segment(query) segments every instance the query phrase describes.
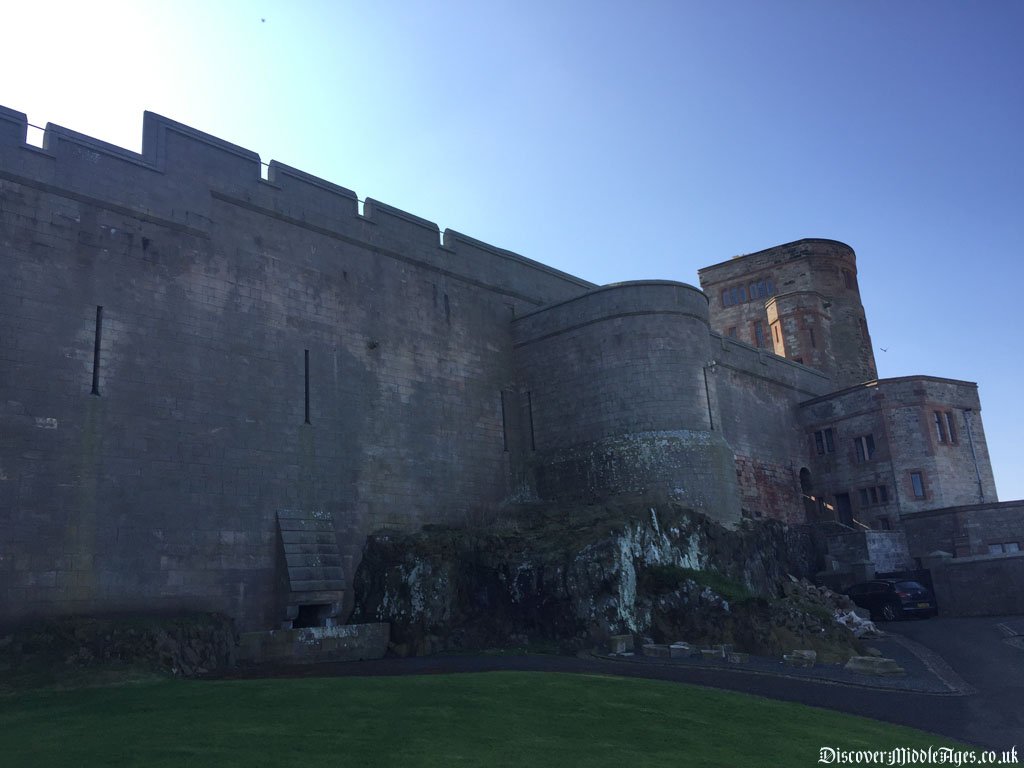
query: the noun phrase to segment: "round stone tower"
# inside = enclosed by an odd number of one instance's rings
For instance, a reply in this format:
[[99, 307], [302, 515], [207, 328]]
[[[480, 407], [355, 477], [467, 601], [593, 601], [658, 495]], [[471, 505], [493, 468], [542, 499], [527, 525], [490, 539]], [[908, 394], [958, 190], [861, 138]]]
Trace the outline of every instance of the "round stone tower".
[[642, 281], [606, 286], [519, 317], [512, 323], [518, 365], [530, 405], [529, 418], [537, 492], [541, 498], [570, 498], [596, 500], [624, 493], [652, 493], [669, 496], [729, 526], [739, 520], [740, 509], [734, 455], [722, 436], [716, 403], [709, 388], [710, 340], [707, 298], [693, 286], [667, 281]]

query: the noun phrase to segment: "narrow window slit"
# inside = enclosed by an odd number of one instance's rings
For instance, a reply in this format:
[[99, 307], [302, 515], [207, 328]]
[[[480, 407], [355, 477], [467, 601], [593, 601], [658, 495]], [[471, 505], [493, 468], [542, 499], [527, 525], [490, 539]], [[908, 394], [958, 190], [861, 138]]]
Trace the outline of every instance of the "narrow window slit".
[[532, 392], [527, 390], [527, 399], [529, 423], [530, 435], [530, 441], [531, 451], [536, 451], [535, 440], [534, 423], [532, 403]]
[[709, 429], [713, 431], [715, 429], [710, 393], [710, 388], [708, 378], [707, 366], [703, 370], [706, 400], [709, 420]]
[[99, 387], [100, 361], [103, 307], [97, 305], [96, 310], [94, 341], [91, 395], [100, 396]]
[[309, 360], [310, 354], [308, 348], [304, 352], [304, 372], [305, 376], [304, 389], [304, 412], [305, 416], [304, 421], [305, 424], [311, 424], [310, 417], [310, 381]]
[[503, 450], [508, 453], [508, 436], [506, 412], [505, 391], [501, 389], [500, 397], [503, 438]]

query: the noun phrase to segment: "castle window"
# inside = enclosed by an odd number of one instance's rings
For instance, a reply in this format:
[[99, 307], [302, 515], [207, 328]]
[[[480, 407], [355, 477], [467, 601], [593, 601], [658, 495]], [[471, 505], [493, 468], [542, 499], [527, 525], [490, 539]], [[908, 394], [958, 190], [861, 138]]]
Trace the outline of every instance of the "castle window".
[[828, 428], [823, 430], [819, 430], [815, 432], [815, 442], [818, 455], [823, 455], [827, 453], [833, 453], [835, 449], [834, 440], [834, 433], [832, 428]]
[[811, 346], [812, 348], [816, 348], [816, 342], [814, 330], [813, 328], [808, 328], [809, 335]]
[[92, 374], [91, 395], [99, 395], [99, 384], [101, 353], [101, 338], [102, 330], [103, 310], [103, 306], [97, 306], [96, 308], [93, 361]]
[[739, 285], [723, 290], [722, 295], [722, 303], [724, 307], [727, 307], [743, 303], [747, 301], [747, 296], [746, 289], [743, 285]]
[[508, 442], [508, 431], [506, 407], [506, 394], [505, 390], [500, 390], [500, 405], [502, 426], [503, 446], [503, 451], [507, 453], [509, 449]]
[[856, 290], [857, 288], [856, 277], [852, 271], [844, 269], [843, 268], [842, 273], [845, 287], [850, 290]]
[[535, 434], [533, 413], [532, 400], [532, 391], [527, 391], [527, 400], [529, 424], [530, 436], [530, 441], [531, 451], [536, 450], [535, 439]]
[[311, 424], [310, 417], [310, 369], [309, 364], [310, 360], [308, 348], [304, 352], [304, 424]]
[[997, 554], [1021, 552], [1019, 542], [1004, 542], [1002, 543], [988, 544], [988, 554], [992, 555]]
[[954, 416], [952, 411], [933, 411], [933, 420], [937, 442], [941, 444], [957, 444], [957, 434]]
[[873, 439], [873, 435], [869, 434], [868, 435], [860, 436], [854, 439], [857, 461], [861, 463], [872, 459], [875, 452], [875, 444]]
[[860, 502], [862, 507], [884, 504], [888, 503], [888, 494], [886, 485], [864, 488], [859, 489]]
[[727, 332], [728, 337], [733, 339], [737, 339], [737, 327], [730, 327]]
[[925, 499], [925, 489], [923, 479], [923, 473], [919, 472], [912, 472], [910, 475], [911, 482], [915, 498], [918, 499]]
[[762, 348], [766, 346], [766, 339], [764, 325], [761, 321], [755, 321], [753, 324], [755, 343], [757, 347]]
[[749, 284], [749, 296], [751, 300], [768, 298], [774, 294], [774, 286], [773, 282], [769, 277]]

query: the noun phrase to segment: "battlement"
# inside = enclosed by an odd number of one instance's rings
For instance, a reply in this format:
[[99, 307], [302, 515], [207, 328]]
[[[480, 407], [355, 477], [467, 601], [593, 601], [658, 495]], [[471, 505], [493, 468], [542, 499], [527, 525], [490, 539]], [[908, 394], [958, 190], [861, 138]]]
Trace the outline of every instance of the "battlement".
[[755, 252], [736, 256], [731, 259], [713, 264], [702, 268], [698, 271], [702, 285], [724, 279], [730, 279], [736, 274], [746, 274], [752, 271], [794, 259], [810, 257], [831, 257], [851, 264], [855, 264], [855, 252], [850, 246], [840, 241], [824, 238], [803, 238], [796, 241], [775, 246]]
[[[442, 233], [437, 224], [368, 197], [360, 214], [356, 192], [273, 160], [264, 179], [259, 154], [149, 111], [144, 113], [141, 154], [51, 123], [46, 125], [42, 148], [27, 144], [28, 116], [0, 105], [0, 177], [87, 199], [90, 203], [125, 209], [141, 216], [183, 226], [200, 233], [209, 233], [216, 203], [232, 205], [375, 248], [380, 253], [427, 264], [450, 273], [538, 303], [562, 299], [594, 284], [527, 258], [448, 229]], [[545, 279], [540, 296], [530, 296], [522, 284], [523, 267]]]

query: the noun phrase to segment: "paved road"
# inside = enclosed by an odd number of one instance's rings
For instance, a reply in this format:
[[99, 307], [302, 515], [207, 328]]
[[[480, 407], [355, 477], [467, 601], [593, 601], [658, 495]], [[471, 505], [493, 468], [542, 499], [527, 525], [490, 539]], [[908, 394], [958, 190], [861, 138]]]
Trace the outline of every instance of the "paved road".
[[885, 625], [887, 630], [918, 642], [937, 653], [966, 681], [978, 690], [976, 694], [960, 698], [962, 724], [960, 728], [969, 741], [1003, 750], [1017, 744], [1019, 753], [1024, 752], [1024, 616], [997, 618], [937, 618], [921, 621], [907, 621]]

